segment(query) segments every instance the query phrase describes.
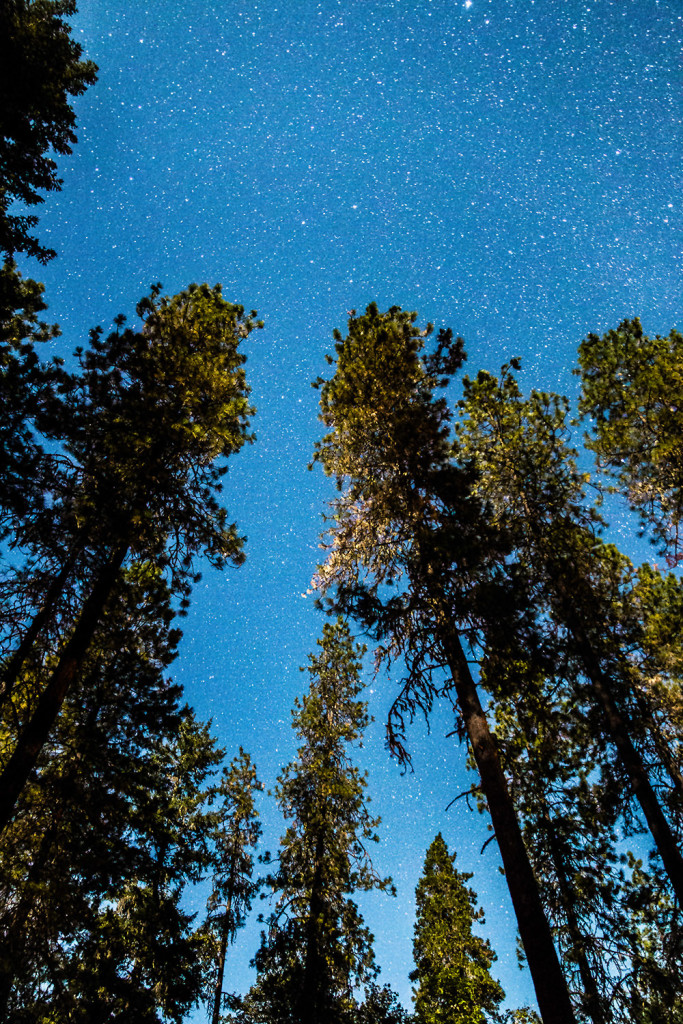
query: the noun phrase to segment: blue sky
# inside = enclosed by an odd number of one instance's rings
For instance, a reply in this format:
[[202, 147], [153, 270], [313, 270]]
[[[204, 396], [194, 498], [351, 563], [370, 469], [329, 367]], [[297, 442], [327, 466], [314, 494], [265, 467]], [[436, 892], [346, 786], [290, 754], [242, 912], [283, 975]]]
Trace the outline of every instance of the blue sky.
[[[637, 314], [650, 335], [680, 325], [681, 8], [678, 0], [279, 0], [81, 1], [73, 32], [100, 67], [99, 82], [77, 101], [79, 144], [60, 164], [65, 186], [41, 210], [40, 240], [60, 253], [47, 268], [23, 268], [45, 281], [51, 316], [63, 326], [60, 350], [69, 351], [121, 311], [129, 314], [154, 280], [172, 294], [193, 281], [221, 282], [226, 298], [257, 309], [267, 325], [246, 342], [258, 441], [232, 461], [225, 500], [247, 538], [247, 565], [220, 575], [208, 572], [196, 591], [175, 673], [201, 717], [210, 717], [230, 757], [240, 743], [250, 752], [267, 787], [294, 751], [289, 708], [306, 681], [299, 671], [322, 628], [321, 618], [304, 595], [320, 554], [318, 539], [331, 484], [306, 467], [320, 429], [311, 381], [324, 371], [333, 327], [344, 328], [348, 309], [398, 304], [466, 338], [470, 372], [521, 356], [524, 385], [572, 391], [576, 346], [588, 331], [602, 332]], [[480, 856], [487, 822], [460, 802], [445, 808], [469, 783], [446, 708], [436, 714], [429, 737], [420, 723], [412, 731], [415, 774], [402, 776], [383, 749], [383, 727], [393, 683], [368, 673], [368, 697], [375, 720], [363, 751], [375, 811], [384, 817], [376, 859], [380, 872], [394, 874], [398, 898], [375, 895], [362, 901], [383, 973], [409, 1005], [413, 893], [427, 846], [440, 829], [480, 895], [510, 1005], [533, 1000], [529, 983], [516, 964], [514, 926], [493, 843]], [[252, 923], [229, 954], [230, 985], [243, 990], [258, 936]], [[275, 850], [282, 825], [271, 802], [263, 799], [267, 846]]]

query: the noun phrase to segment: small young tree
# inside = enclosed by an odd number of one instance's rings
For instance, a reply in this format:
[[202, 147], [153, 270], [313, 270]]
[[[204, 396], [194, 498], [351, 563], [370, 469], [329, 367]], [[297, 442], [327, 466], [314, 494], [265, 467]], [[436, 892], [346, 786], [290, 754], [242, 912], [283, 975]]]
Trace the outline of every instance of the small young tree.
[[365, 795], [366, 778], [351, 761], [349, 748], [358, 743], [369, 720], [365, 703], [358, 699], [362, 686], [359, 676], [363, 648], [354, 644], [342, 619], [324, 626], [319, 655], [310, 655], [311, 688], [301, 701], [296, 700], [292, 723], [302, 743], [295, 759], [281, 773], [275, 795], [290, 825], [282, 839], [277, 870], [268, 880], [278, 900], [255, 960], [259, 977], [245, 1000], [246, 1019], [271, 1024], [339, 1024], [356, 1010], [354, 989], [371, 981], [376, 975], [371, 935], [351, 897], [356, 891], [390, 890], [390, 880], [378, 877], [367, 853], [367, 843], [377, 841], [376, 828], [380, 820], [370, 816]]
[[212, 1010], [212, 1024], [219, 1024], [220, 1019], [227, 948], [237, 929], [243, 925], [258, 887], [252, 878], [254, 861], [253, 852], [262, 832], [254, 802], [254, 794], [263, 788], [257, 777], [255, 768], [248, 754], [241, 748], [229, 767], [224, 769], [221, 782], [216, 792], [220, 802], [217, 812], [214, 839], [212, 889], [207, 905], [208, 915], [205, 931], [212, 936], [216, 955], [214, 976], [210, 994]]
[[417, 985], [414, 996], [416, 1024], [480, 1024], [495, 1019], [499, 1005], [505, 996], [503, 990], [489, 972], [496, 957], [488, 941], [472, 933], [473, 923], [483, 921], [484, 911], [477, 908], [477, 895], [465, 885], [473, 875], [455, 870], [456, 854], [450, 854], [440, 832], [428, 848], [423, 874], [416, 889], [417, 911], [414, 939], [414, 957], [416, 966], [410, 977]]

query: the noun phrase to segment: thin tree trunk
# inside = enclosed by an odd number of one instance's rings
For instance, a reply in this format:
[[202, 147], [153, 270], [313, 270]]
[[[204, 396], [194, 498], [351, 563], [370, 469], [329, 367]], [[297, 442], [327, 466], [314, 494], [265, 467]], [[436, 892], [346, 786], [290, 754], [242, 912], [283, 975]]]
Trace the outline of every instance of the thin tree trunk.
[[635, 697], [641, 717], [646, 723], [647, 730], [651, 735], [655, 750], [672, 783], [674, 789], [683, 799], [683, 774], [676, 763], [667, 738], [657, 720], [648, 698], [639, 688], [634, 686]]
[[574, 636], [583, 665], [603, 713], [603, 720], [607, 734], [616, 747], [621, 763], [632, 785], [634, 794], [641, 808], [672, 885], [679, 905], [683, 905], [683, 857], [678, 847], [672, 830], [665, 816], [641, 758], [630, 738], [628, 726], [613, 697], [609, 683], [591, 643], [578, 623], [573, 620], [573, 616], [567, 614], [566, 623]]
[[81, 546], [79, 542], [73, 548], [66, 561], [55, 578], [50, 583], [40, 610], [36, 613], [18, 647], [10, 659], [2, 675], [2, 692], [0, 692], [0, 708], [8, 700], [12, 693], [20, 672], [32, 648], [53, 614], [55, 607], [81, 551]]
[[57, 717], [70, 687], [84, 661], [107, 601], [119, 577], [120, 570], [128, 550], [127, 544], [122, 543], [113, 552], [103, 567], [83, 608], [76, 627], [40, 697], [32, 716], [20, 735], [15, 750], [0, 777], [0, 833], [13, 818], [18, 799], [34, 768], [41, 750]]
[[322, 980], [320, 966], [319, 933], [319, 922], [323, 907], [322, 890], [322, 867], [325, 849], [323, 828], [322, 824], [316, 841], [315, 864], [308, 919], [303, 980], [300, 1001], [300, 1024], [324, 1024], [321, 1018], [321, 1005], [320, 992]]
[[458, 636], [453, 630], [443, 638], [443, 644], [458, 699], [458, 706], [464, 722], [479, 772], [483, 791], [487, 801], [524, 949], [534, 986], [543, 1024], [576, 1024], [565, 978], [563, 974], [530, 862], [502, 767], [496, 741], [491, 731]]
[[0, 1021], [6, 1020], [8, 1003], [12, 990], [15, 974], [14, 967], [20, 965], [25, 945], [26, 925], [34, 904], [33, 888], [41, 877], [53, 847], [59, 821], [64, 813], [61, 805], [49, 829], [43, 835], [39, 848], [28, 873], [22, 894], [4, 930], [4, 934], [0, 943]]
[[219, 1024], [227, 949], [230, 934], [232, 930], [232, 905], [235, 881], [236, 861], [236, 851], [233, 845], [231, 860], [230, 876], [227, 902], [222, 924], [218, 971], [214, 994], [214, 1002], [212, 1018], [212, 1024]]
[[564, 854], [544, 797], [542, 797], [542, 818], [548, 839], [555, 875], [557, 880], [569, 935], [572, 943], [572, 954], [578, 967], [585, 996], [585, 1008], [588, 1015], [595, 1024], [608, 1024], [612, 1017], [606, 1010], [596, 982], [586, 956], [584, 946], [584, 936], [581, 930], [574, 905], [574, 895], [567, 874]]
[[214, 992], [214, 1003], [212, 1017], [212, 1024], [219, 1024], [223, 987], [223, 983], [228, 943], [230, 931], [227, 915], [228, 911], [222, 923], [220, 948], [219, 953], [218, 975]]
[[609, 687], [601, 672], [597, 672], [592, 679], [594, 690], [602, 707], [609, 734], [615, 745], [632, 784], [635, 796], [642, 810], [679, 903], [683, 906], [683, 859], [670, 826], [663, 812], [641, 758], [630, 740], [625, 722], [615, 704]]
[[[664, 814], [641, 757], [631, 741], [629, 724], [616, 703], [609, 680], [600, 663], [600, 657], [575, 610], [581, 594], [585, 589], [585, 581], [568, 577], [563, 566], [550, 562], [548, 569], [554, 590], [557, 612], [561, 621], [573, 637], [586, 675], [591, 682], [594, 694], [601, 709], [606, 734], [615, 746], [621, 763], [632, 785], [634, 794], [640, 806], [673, 888], [679, 905], [683, 905], [683, 859], [670, 826]], [[586, 608], [590, 608], [590, 603], [586, 601]]]

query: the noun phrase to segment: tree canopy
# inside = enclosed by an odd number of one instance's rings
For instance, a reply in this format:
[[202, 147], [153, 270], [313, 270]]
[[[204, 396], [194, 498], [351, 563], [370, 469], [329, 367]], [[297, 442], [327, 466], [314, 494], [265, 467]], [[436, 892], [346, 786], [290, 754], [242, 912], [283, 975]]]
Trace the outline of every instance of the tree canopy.
[[310, 655], [308, 692], [294, 703], [293, 726], [301, 742], [295, 760], [282, 769], [275, 794], [289, 826], [281, 842], [276, 868], [266, 882], [278, 899], [254, 962], [258, 972], [257, 981], [245, 999], [242, 1019], [266, 1024], [350, 1024], [356, 1011], [355, 988], [371, 983], [377, 973], [370, 934], [352, 897], [356, 892], [391, 889], [390, 879], [379, 877], [370, 860], [366, 844], [377, 841], [378, 819], [371, 817], [365, 796], [366, 778], [354, 764], [351, 755], [368, 723], [366, 704], [359, 697], [362, 687], [359, 675], [363, 648], [355, 645], [343, 620], [324, 625], [318, 653]]
[[383, 314], [372, 304], [361, 317], [351, 316], [346, 340], [336, 331], [335, 375], [321, 385], [321, 418], [329, 430], [315, 453], [327, 473], [337, 476], [342, 495], [335, 501], [328, 556], [314, 583], [334, 608], [354, 616], [381, 641], [379, 659], [405, 665], [406, 675], [389, 717], [390, 745], [405, 760], [404, 723], [418, 708], [428, 714], [436, 696], [449, 699], [470, 743], [493, 824], [541, 1010], [569, 1023], [575, 1018], [495, 740], [468, 662], [510, 635], [526, 620], [526, 595], [506, 571], [513, 538], [499, 526], [476, 492], [477, 475], [470, 459], [462, 459], [450, 434], [451, 414], [444, 398], [434, 395], [463, 364], [463, 343], [448, 331], [440, 332], [434, 351], [421, 355], [429, 328], [421, 333], [414, 325], [417, 316], [394, 307]]
[[644, 526], [664, 553], [670, 566], [675, 566], [681, 558], [679, 532], [683, 504], [683, 336], [674, 329], [665, 337], [649, 338], [644, 334], [640, 320], [624, 320], [618, 327], [602, 336], [589, 334], [579, 347], [579, 366], [582, 388], [579, 408], [591, 425], [586, 445], [595, 452], [598, 466], [611, 476], [631, 507], [639, 513]]
[[3, 101], [0, 111], [0, 249], [8, 258], [22, 252], [44, 263], [55, 256], [55, 251], [42, 245], [31, 232], [39, 220], [34, 214], [15, 212], [15, 204], [30, 208], [44, 201], [43, 193], [60, 190], [62, 183], [52, 154], [68, 155], [77, 141], [75, 132], [76, 116], [70, 98], [79, 96], [96, 81], [97, 66], [91, 60], [82, 60], [83, 49], [73, 38], [68, 20], [76, 11], [76, 0], [5, 0], [0, 9], [0, 91]]
[[473, 933], [473, 925], [483, 922], [484, 914], [478, 907], [476, 894], [466, 886], [472, 875], [455, 869], [455, 854], [450, 854], [440, 832], [427, 850], [423, 872], [416, 890], [416, 919], [414, 937], [415, 968], [410, 977], [417, 985], [414, 996], [416, 1024], [479, 1024], [496, 1019], [498, 1008], [504, 997], [502, 988], [489, 972], [496, 957], [488, 941]]
[[[159, 283], [137, 304], [134, 327], [119, 315], [109, 333], [96, 326], [71, 361], [40, 358], [40, 345], [60, 335], [45, 319], [44, 286], [22, 275], [13, 258], [49, 260], [56, 254], [36, 237], [36, 207], [62, 186], [57, 162], [77, 142], [75, 102], [96, 79], [97, 69], [71, 35], [75, 0], [3, 0], [0, 14], [0, 391], [0, 1018], [20, 1024], [100, 1021], [181, 1024], [202, 1001], [215, 1024], [476, 1024], [536, 1021], [533, 1010], [506, 1011], [476, 897], [439, 832], [430, 846], [416, 893], [414, 1017], [378, 979], [373, 938], [359, 909], [357, 894], [394, 891], [369, 857], [379, 828], [356, 755], [370, 719], [361, 676], [365, 648], [351, 638], [349, 618], [376, 642], [376, 669], [391, 668], [399, 680], [387, 721], [388, 749], [407, 767], [409, 722], [445, 700], [475, 776], [470, 789], [496, 841], [544, 1024], [680, 1024], [683, 1020], [683, 699], [683, 582], [652, 564], [637, 566], [613, 543], [601, 498], [607, 488], [621, 493], [671, 570], [680, 566], [683, 480], [683, 341], [678, 331], [649, 338], [636, 318], [580, 343], [580, 413], [599, 472], [590, 475], [572, 432], [571, 403], [562, 395], [520, 388], [520, 360], [466, 377], [464, 341], [395, 306], [350, 312], [346, 337], [336, 330], [331, 377], [316, 381], [325, 431], [313, 457], [339, 486], [325, 536], [326, 558], [313, 580], [319, 605], [333, 614], [307, 667], [309, 687], [292, 712], [299, 749], [277, 778], [274, 795], [286, 824], [277, 855], [256, 855], [261, 833], [256, 796], [263, 789], [250, 756], [241, 747], [230, 762], [168, 674], [182, 636], [178, 626], [205, 563], [218, 571], [244, 561], [244, 540], [221, 499], [222, 479], [232, 459], [253, 438], [243, 342], [261, 322], [205, 283], [165, 297]], [[231, 947], [261, 887], [271, 890], [265, 930], [253, 961], [257, 979], [245, 995], [230, 991]], [[206, 913], [191, 913], [200, 884]]]

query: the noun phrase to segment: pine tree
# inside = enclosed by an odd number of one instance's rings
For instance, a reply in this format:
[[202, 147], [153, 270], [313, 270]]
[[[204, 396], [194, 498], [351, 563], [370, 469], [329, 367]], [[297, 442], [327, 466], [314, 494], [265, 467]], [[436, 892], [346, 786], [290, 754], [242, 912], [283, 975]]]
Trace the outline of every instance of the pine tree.
[[221, 781], [215, 792], [219, 802], [214, 814], [216, 818], [212, 836], [212, 889], [207, 905], [208, 915], [204, 932], [212, 937], [213, 962], [212, 981], [208, 1001], [212, 1009], [212, 1024], [219, 1024], [223, 999], [223, 987], [228, 944], [234, 940], [235, 932], [243, 925], [259, 886], [253, 879], [254, 856], [253, 851], [260, 837], [261, 829], [254, 801], [254, 793], [263, 789], [249, 755], [240, 747], [238, 755], [223, 771]]
[[76, 139], [74, 130], [76, 119], [68, 98], [81, 95], [96, 79], [97, 68], [93, 61], [82, 61], [82, 47], [72, 39], [67, 19], [76, 13], [76, 0], [5, 0], [0, 7], [0, 94], [3, 98], [0, 114], [0, 251], [10, 256], [22, 251], [44, 263], [56, 254], [42, 245], [29, 233], [38, 221], [34, 214], [8, 213], [13, 201], [31, 207], [44, 201], [42, 193], [59, 190], [62, 183], [58, 177], [56, 161], [48, 153], [69, 154]]
[[[24, 665], [51, 658], [44, 685], [22, 728], [1, 776], [0, 823], [5, 826], [68, 692], [82, 668], [96, 630], [127, 560], [132, 556], [155, 565], [165, 573], [174, 592], [185, 602], [195, 575], [194, 563], [201, 554], [217, 567], [243, 560], [242, 541], [216, 496], [230, 456], [248, 440], [249, 395], [239, 344], [255, 325], [242, 308], [225, 302], [219, 287], [193, 286], [173, 298], [160, 298], [160, 286], [137, 306], [144, 325], [140, 331], [118, 329], [103, 340], [99, 331], [92, 331], [90, 349], [80, 353], [81, 372], [70, 381], [65, 398], [67, 409], [61, 463], [67, 467], [50, 508], [50, 530], [59, 532], [64, 561], [47, 581], [42, 605], [25, 625], [20, 657], [12, 657], [6, 662], [4, 700], [8, 700]], [[30, 555], [36, 558], [53, 547], [40, 536], [31, 540]]]
[[524, 400], [510, 367], [504, 367], [499, 381], [482, 370], [474, 380], [465, 379], [458, 438], [464, 456], [471, 459], [480, 474], [476, 492], [489, 503], [494, 522], [504, 528], [512, 543], [509, 564], [517, 564], [516, 577], [527, 589], [533, 626], [525, 638], [526, 647], [555, 646], [558, 633], [561, 638], [558, 650], [575, 672], [575, 702], [592, 709], [593, 724], [616, 754], [618, 770], [622, 772], [650, 830], [679, 902], [683, 899], [683, 859], [671, 821], [653, 785], [640, 745], [639, 713], [632, 714], [631, 651], [638, 638], [626, 624], [622, 610], [629, 605], [634, 572], [629, 560], [599, 538], [600, 519], [585, 499], [586, 476], [576, 468], [576, 453], [567, 443], [567, 399], [534, 391]]
[[[595, 1022], [632, 1019], [632, 1010], [620, 997], [644, 960], [654, 959], [662, 986], [678, 974], [676, 920], [667, 915], [667, 886], [655, 861], [652, 873], [626, 869], [619, 862], [617, 842], [641, 830], [640, 815], [647, 822], [675, 893], [682, 893], [680, 750], [676, 739], [677, 701], [672, 698], [679, 677], [680, 589], [672, 577], [666, 582], [648, 565], [636, 572], [628, 559], [599, 536], [605, 524], [586, 499], [587, 474], [579, 471], [568, 440], [567, 399], [537, 392], [523, 399], [511, 366], [504, 367], [500, 379], [481, 371], [474, 380], [465, 379], [458, 438], [461, 450], [478, 469], [477, 493], [486, 501], [493, 519], [512, 541], [506, 569], [526, 592], [527, 616], [512, 636], [499, 638], [487, 649], [481, 673], [496, 702], [497, 731], [533, 862], [578, 1009]], [[638, 903], [662, 907], [659, 930], [671, 938], [665, 949], [647, 955], [636, 923]], [[520, 671], [528, 680], [520, 688]]]
[[417, 984], [414, 996], [416, 1024], [483, 1024], [496, 1019], [499, 1005], [504, 998], [504, 991], [491, 975], [490, 969], [496, 957], [487, 940], [473, 934], [473, 925], [484, 921], [483, 911], [477, 908], [477, 895], [466, 886], [472, 875], [455, 869], [456, 854], [450, 854], [440, 832], [428, 849], [422, 874], [416, 890], [417, 907], [413, 949], [416, 967], [409, 977]]
[[[74, 143], [76, 118], [69, 99], [81, 95], [96, 79], [96, 64], [82, 60], [82, 48], [72, 37], [68, 18], [76, 13], [75, 0], [6, 0], [0, 7], [0, 205], [0, 251], [7, 257], [0, 271], [0, 537], [9, 539], [9, 549], [19, 548], [23, 557], [19, 568], [12, 567], [2, 573], [3, 607], [0, 626], [3, 655], [10, 649], [13, 654], [3, 673], [13, 679], [45, 626], [64, 562], [70, 566], [73, 553], [57, 516], [53, 524], [51, 514], [59, 486], [60, 449], [54, 442], [64, 434], [62, 390], [70, 379], [57, 356], [47, 365], [39, 361], [35, 344], [59, 336], [59, 328], [37, 319], [45, 307], [42, 284], [21, 276], [12, 257], [21, 252], [45, 262], [56, 255], [53, 249], [45, 248], [31, 232], [39, 218], [25, 211], [44, 201], [44, 193], [61, 189], [54, 155], [69, 154]], [[35, 630], [22, 629], [32, 610]], [[7, 694], [3, 679], [0, 700]]]
[[273, 1024], [342, 1024], [356, 1009], [354, 989], [371, 981], [377, 974], [370, 935], [352, 898], [355, 891], [390, 890], [390, 880], [379, 878], [368, 857], [367, 843], [377, 841], [378, 819], [371, 817], [364, 792], [367, 779], [352, 762], [351, 753], [369, 722], [365, 703], [361, 700], [360, 659], [364, 649], [354, 644], [342, 619], [324, 626], [318, 655], [310, 655], [308, 693], [294, 704], [293, 725], [301, 742], [296, 759], [281, 772], [275, 793], [289, 826], [282, 839], [276, 870], [266, 882], [278, 897], [255, 961], [259, 977], [245, 1001], [246, 1020]]
[[406, 760], [404, 725], [419, 709], [427, 715], [439, 695], [451, 701], [470, 745], [492, 821], [542, 1015], [546, 1021], [573, 1023], [573, 1010], [493, 734], [469, 662], [481, 658], [486, 647], [524, 626], [527, 605], [525, 588], [505, 572], [511, 539], [476, 494], [477, 475], [470, 460], [459, 457], [458, 441], [450, 436], [450, 414], [444, 398], [434, 396], [460, 367], [464, 358], [463, 341], [442, 330], [433, 353], [423, 353], [425, 334], [413, 326], [416, 316], [394, 307], [383, 315], [371, 304], [363, 316], [350, 315], [348, 337], [335, 332], [336, 366], [333, 378], [321, 381], [321, 418], [329, 431], [318, 447], [315, 456], [328, 474], [336, 476], [342, 495], [333, 503], [334, 517], [328, 540], [329, 555], [313, 583], [334, 609], [353, 616], [380, 641], [379, 660], [405, 663], [406, 675], [389, 717], [390, 739], [394, 752]]
[[[181, 691], [163, 676], [179, 641], [168, 588], [160, 574], [138, 564], [128, 567], [95, 637], [95, 646], [38, 761], [36, 775], [22, 793], [17, 812], [0, 843], [0, 1018], [19, 1021], [133, 1019], [147, 1022], [178, 1021], [199, 997], [204, 978], [203, 958], [204, 940], [182, 906], [183, 894], [210, 867], [207, 840], [216, 821], [208, 805], [214, 773], [221, 755], [207, 729], [180, 704]], [[16, 697], [27, 700], [35, 681], [26, 676]]]
[[590, 418], [591, 433], [586, 442], [588, 448], [595, 452], [598, 468], [607, 471], [658, 544], [672, 566], [681, 561], [680, 525], [683, 511], [683, 336], [674, 329], [665, 337], [648, 338], [644, 333], [640, 321], [636, 318], [601, 336], [590, 334], [579, 346], [579, 362], [582, 390], [579, 407], [585, 418]]

